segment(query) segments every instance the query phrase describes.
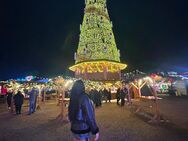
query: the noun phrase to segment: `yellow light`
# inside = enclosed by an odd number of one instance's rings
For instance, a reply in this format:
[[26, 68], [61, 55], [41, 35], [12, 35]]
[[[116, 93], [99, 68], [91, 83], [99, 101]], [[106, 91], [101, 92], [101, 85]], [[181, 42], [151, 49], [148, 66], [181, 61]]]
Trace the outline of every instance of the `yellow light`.
[[65, 85], [63, 86], [68, 87], [73, 84], [74, 81], [72, 80], [68, 80], [65, 84]]
[[144, 80], [148, 83], [152, 84], [153, 83], [153, 79], [150, 77], [145, 77]]
[[139, 86], [142, 84], [143, 80], [141, 78], [138, 82]]
[[99, 71], [97, 72], [103, 72], [103, 69], [101, 69], [105, 66], [106, 66], [109, 72], [117, 72], [126, 68], [127, 66], [127, 65], [122, 63], [110, 61], [92, 61], [90, 62], [84, 62], [76, 64], [75, 65], [70, 67], [69, 69], [73, 71], [76, 71], [78, 67], [79, 68], [82, 68], [82, 73], [84, 73], [83, 69], [84, 70], [87, 66], [88, 68], [87, 72], [90, 73]]

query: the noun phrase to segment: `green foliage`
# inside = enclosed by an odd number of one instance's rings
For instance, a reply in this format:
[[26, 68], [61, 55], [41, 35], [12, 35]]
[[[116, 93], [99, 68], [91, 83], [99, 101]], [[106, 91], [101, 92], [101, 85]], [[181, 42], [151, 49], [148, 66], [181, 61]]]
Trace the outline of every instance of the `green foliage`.
[[101, 59], [107, 60], [120, 62], [120, 55], [118, 50], [117, 49], [114, 36], [112, 29], [112, 23], [110, 20], [106, 5], [106, 0], [86, 0], [86, 4], [84, 17], [82, 25], [80, 25], [80, 32], [81, 30], [79, 44], [76, 56], [75, 55], [76, 63], [78, 63], [83, 61], [96, 60], [103, 60]]

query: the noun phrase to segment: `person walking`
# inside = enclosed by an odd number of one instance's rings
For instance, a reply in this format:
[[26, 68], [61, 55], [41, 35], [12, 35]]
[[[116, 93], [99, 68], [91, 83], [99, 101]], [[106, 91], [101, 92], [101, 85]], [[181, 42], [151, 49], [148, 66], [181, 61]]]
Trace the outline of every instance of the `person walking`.
[[108, 97], [108, 90], [105, 88], [104, 87], [103, 94], [104, 98], [106, 103], [107, 103]]
[[117, 105], [121, 105], [119, 104], [120, 98], [120, 90], [121, 90], [120, 86], [117, 90], [116, 94], [117, 104]]
[[31, 91], [29, 93], [29, 111], [28, 115], [29, 115], [35, 112], [36, 107], [36, 103], [37, 97], [39, 92], [38, 91], [34, 86]]
[[68, 109], [68, 115], [71, 125], [71, 130], [73, 134], [74, 138], [74, 141], [89, 141], [91, 134], [95, 135], [95, 141], [99, 140], [99, 129], [96, 123], [95, 116], [94, 107], [91, 101], [88, 96], [85, 92], [85, 88], [84, 84], [82, 80], [77, 80], [74, 84], [71, 91], [70, 98], [70, 103]]
[[108, 101], [111, 103], [111, 89], [109, 87], [108, 91], [107, 96]]
[[132, 86], [128, 83], [126, 84], [127, 94], [127, 99], [128, 105], [131, 105], [132, 104], [131, 97], [131, 88]]
[[125, 102], [125, 98], [128, 93], [128, 88], [127, 90], [126, 85], [124, 81], [122, 84], [122, 87], [120, 91], [121, 107], [122, 106], [124, 106]]
[[12, 104], [13, 91], [12, 90], [8, 90], [6, 96], [7, 94], [7, 101], [8, 109], [11, 110]]
[[102, 93], [103, 95], [102, 90], [101, 88], [98, 92], [99, 94], [99, 105], [101, 108], [102, 104]]
[[35, 112], [37, 104], [37, 102], [39, 94], [39, 90], [35, 85], [34, 90], [34, 109], [33, 107], [34, 111], [32, 112]]
[[17, 91], [19, 92], [15, 95], [14, 96], [14, 102], [16, 110], [16, 114], [21, 114], [21, 110], [24, 99], [24, 97], [22, 93], [20, 92], [22, 91]]

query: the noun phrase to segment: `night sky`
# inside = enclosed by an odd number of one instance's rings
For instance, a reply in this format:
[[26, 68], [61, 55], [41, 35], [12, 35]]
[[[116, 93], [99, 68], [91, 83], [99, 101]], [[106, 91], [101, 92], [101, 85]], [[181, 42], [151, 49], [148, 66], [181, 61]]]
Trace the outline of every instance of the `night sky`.
[[[48, 77], [56, 76], [62, 74], [69, 75], [68, 67], [74, 64], [74, 52], [76, 52], [79, 40], [79, 28], [83, 18], [84, 10], [84, 0], [5, 0], [0, 2], [0, 80], [4, 79], [22, 77], [32, 74], [33, 75]], [[185, 0], [107, 0], [110, 17], [113, 22], [113, 29], [115, 36], [117, 46], [121, 51], [121, 61], [128, 64], [127, 71], [138, 69], [145, 72], [167, 70], [184, 71], [188, 71], [188, 2]]]

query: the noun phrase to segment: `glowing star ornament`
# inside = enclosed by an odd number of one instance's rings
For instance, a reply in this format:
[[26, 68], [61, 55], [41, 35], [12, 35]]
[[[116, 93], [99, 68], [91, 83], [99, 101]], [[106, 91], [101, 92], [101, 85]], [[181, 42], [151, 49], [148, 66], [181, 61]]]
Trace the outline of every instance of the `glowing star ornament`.
[[120, 51], [117, 49], [114, 35], [112, 29], [112, 23], [109, 16], [106, 4], [106, 0], [85, 0], [86, 7], [85, 8], [83, 22], [80, 26], [80, 32], [78, 48], [75, 56], [74, 57], [75, 61], [75, 65], [69, 68], [71, 70], [75, 72], [76, 77], [80, 77], [85, 79], [96, 80], [120, 80], [121, 70], [125, 69], [127, 66], [126, 64], [120, 63]]

